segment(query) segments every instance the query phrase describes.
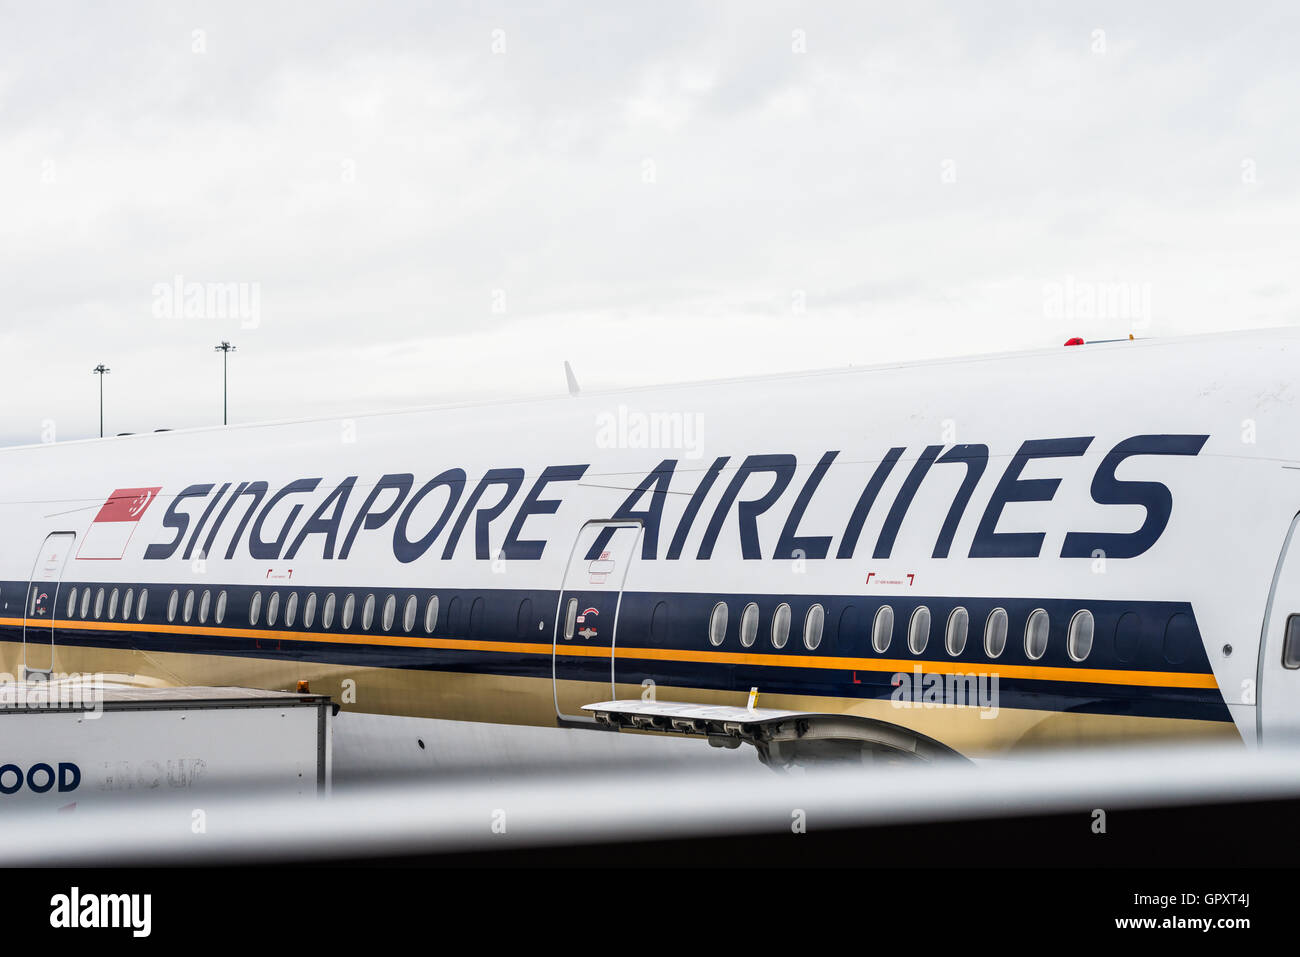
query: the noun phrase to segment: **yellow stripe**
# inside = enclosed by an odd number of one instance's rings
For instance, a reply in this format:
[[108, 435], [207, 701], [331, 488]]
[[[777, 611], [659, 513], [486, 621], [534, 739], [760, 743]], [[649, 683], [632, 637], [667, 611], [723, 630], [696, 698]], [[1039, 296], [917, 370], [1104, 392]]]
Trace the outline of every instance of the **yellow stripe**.
[[[973, 663], [892, 659], [867, 659], [829, 656], [791, 655], [650, 649], [620, 649], [616, 657], [658, 659], [703, 662], [883, 672], [910, 672], [919, 665], [926, 673], [969, 674]], [[1212, 674], [1007, 665], [989, 664], [981, 666], [994, 670], [1001, 677], [1111, 684], [1215, 689], [1218, 685]]]
[[[56, 620], [53, 626], [71, 630], [140, 631], [179, 635], [305, 641], [341, 644], [372, 645], [492, 651], [513, 651], [523, 653], [551, 654], [551, 643], [499, 642], [383, 634], [360, 636], [326, 633], [200, 626], [171, 625], [82, 620]], [[19, 618], [0, 618], [0, 625], [22, 626], [24, 620]], [[44, 626], [46, 622], [38, 622], [37, 627]]]
[[[553, 649], [551, 643], [490, 641], [378, 634], [361, 636], [314, 632], [56, 619], [52, 625], [71, 630], [140, 631], [189, 636], [228, 637], [359, 645], [369, 645], [550, 655]], [[874, 672], [911, 672], [918, 665], [930, 674], [969, 674], [973, 663], [890, 659], [871, 659], [829, 656], [680, 650], [636, 647], [617, 647], [613, 656], [620, 659], [639, 659]], [[988, 664], [1000, 677], [1138, 686], [1218, 689], [1214, 674]], [[560, 647], [564, 657], [609, 657], [610, 648], [576, 645]], [[0, 625], [22, 627], [25, 619], [0, 617]]]

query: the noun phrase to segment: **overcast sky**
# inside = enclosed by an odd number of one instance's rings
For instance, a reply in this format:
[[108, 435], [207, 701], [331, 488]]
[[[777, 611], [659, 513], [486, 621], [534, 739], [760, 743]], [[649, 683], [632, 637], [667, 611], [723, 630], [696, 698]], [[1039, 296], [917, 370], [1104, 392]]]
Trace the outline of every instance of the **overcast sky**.
[[[60, 440], [98, 432], [95, 363], [105, 362], [108, 432], [219, 423], [222, 339], [232, 340], [231, 417], [237, 422], [564, 390], [563, 359], [588, 389], [1062, 344], [1067, 337], [1179, 334], [1297, 323], [1300, 250], [1299, 12], [1285, 4], [555, 3], [0, 3], [0, 351], [3, 367], [0, 443], [38, 441], [51, 422]], [[221, 316], [209, 292], [239, 283], [244, 314]], [[166, 293], [178, 283], [200, 289], [197, 315]]]

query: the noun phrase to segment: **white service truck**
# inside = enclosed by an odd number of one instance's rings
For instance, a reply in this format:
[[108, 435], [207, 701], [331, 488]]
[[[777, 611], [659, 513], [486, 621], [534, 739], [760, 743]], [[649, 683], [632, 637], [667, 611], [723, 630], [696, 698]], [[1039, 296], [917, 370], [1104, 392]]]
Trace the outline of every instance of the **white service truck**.
[[200, 796], [254, 791], [311, 798], [327, 794], [331, 783], [333, 705], [328, 696], [227, 687], [147, 688], [99, 684], [83, 678], [75, 684], [31, 680], [0, 685], [0, 808], [42, 802], [60, 810], [114, 800], [193, 799]]

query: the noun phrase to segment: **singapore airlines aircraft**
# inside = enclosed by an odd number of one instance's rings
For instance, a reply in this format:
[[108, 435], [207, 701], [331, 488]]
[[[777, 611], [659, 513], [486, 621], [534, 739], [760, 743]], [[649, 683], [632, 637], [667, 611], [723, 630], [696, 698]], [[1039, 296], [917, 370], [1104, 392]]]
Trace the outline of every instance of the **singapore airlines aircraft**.
[[0, 451], [0, 668], [15, 675], [101, 672], [139, 684], [220, 685], [327, 692], [350, 714], [392, 719], [388, 744], [417, 760], [411, 727], [429, 719], [698, 735], [721, 747], [752, 743], [769, 763], [842, 755], [999, 755], [1032, 745], [1143, 738], [1221, 737], [1256, 745], [1300, 720], [1300, 545], [1292, 545], [1300, 503], [1300, 332], [1287, 330], [1186, 339], [1127, 341], [1026, 353], [318, 420], [178, 431]]

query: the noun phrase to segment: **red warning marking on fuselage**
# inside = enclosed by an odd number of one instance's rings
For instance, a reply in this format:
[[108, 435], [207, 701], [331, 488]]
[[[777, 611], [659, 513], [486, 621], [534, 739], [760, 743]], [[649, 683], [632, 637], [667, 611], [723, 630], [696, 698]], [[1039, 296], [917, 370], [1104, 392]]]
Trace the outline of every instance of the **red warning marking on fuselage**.
[[[596, 616], [600, 613], [596, 607], [587, 607], [576, 619], [577, 624], [586, 624], [587, 615]], [[597, 635], [596, 629], [590, 625], [587, 626], [578, 631], [579, 636], [589, 640]]]
[[863, 584], [882, 586], [905, 586], [910, 587], [914, 585], [915, 573], [906, 573], [902, 578], [891, 578], [877, 577], [877, 572], [869, 572]]

